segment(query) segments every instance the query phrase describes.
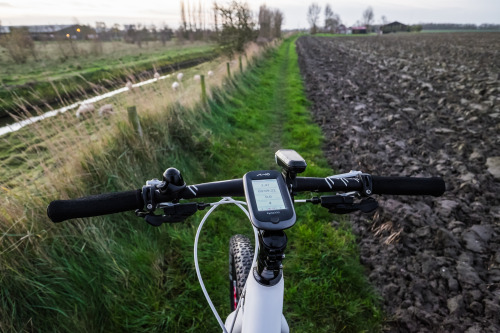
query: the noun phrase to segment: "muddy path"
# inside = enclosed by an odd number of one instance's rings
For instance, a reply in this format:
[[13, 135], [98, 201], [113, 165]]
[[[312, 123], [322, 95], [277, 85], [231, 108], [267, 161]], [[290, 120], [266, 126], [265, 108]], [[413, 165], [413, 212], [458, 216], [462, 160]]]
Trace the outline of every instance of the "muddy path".
[[414, 35], [359, 38], [326, 38], [302, 37], [296, 42], [301, 70], [316, 122], [322, 127], [325, 137], [325, 153], [332, 167], [344, 173], [352, 169], [385, 176], [443, 176], [448, 190], [442, 198], [385, 196], [378, 198], [381, 208], [372, 216], [352, 215], [351, 220], [359, 241], [361, 258], [371, 282], [380, 291], [387, 316], [385, 330], [393, 332], [500, 332], [500, 326], [500, 157], [500, 34], [466, 34]]

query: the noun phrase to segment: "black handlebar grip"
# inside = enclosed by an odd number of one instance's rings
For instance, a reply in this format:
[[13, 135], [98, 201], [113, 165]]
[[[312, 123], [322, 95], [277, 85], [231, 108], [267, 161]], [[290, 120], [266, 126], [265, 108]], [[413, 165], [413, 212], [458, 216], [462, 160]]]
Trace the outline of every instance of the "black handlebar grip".
[[443, 179], [439, 177], [424, 178], [412, 177], [394, 177], [372, 176], [372, 189], [374, 194], [410, 195], [424, 195], [441, 196], [445, 191], [445, 183]]
[[51, 202], [47, 208], [47, 216], [54, 222], [61, 222], [69, 219], [96, 216], [121, 212], [138, 209], [142, 209], [144, 205], [141, 193], [141, 190], [133, 190], [135, 191], [130, 191], [111, 193], [89, 196], [71, 200], [56, 200]]

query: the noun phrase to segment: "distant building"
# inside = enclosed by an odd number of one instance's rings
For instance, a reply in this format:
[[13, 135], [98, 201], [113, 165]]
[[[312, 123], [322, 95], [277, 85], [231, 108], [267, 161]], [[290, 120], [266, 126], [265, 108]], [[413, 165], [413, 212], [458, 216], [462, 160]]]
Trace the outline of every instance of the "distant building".
[[65, 38], [70, 38], [73, 36], [69, 30], [74, 26], [70, 25], [35, 25], [33, 26], [27, 26], [29, 32], [31, 36], [34, 40], [49, 40], [54, 39], [57, 37], [65, 37], [66, 33], [70, 36]]
[[351, 27], [350, 29], [352, 32], [352, 34], [366, 34], [367, 32], [367, 27], [363, 26], [358, 26], [356, 27]]
[[384, 34], [390, 33], [405, 32], [409, 32], [410, 30], [410, 26], [404, 24], [397, 21], [394, 21], [394, 22], [384, 25], [381, 26], [380, 29]]
[[10, 33], [10, 31], [9, 27], [5, 26], [0, 26], [0, 35], [2, 34], [6, 34]]
[[336, 32], [338, 34], [347, 34], [347, 29], [345, 25], [342, 24], [337, 27]]
[[10, 32], [16, 29], [27, 29], [31, 37], [35, 40], [50, 40], [58, 38], [70, 38], [76, 40], [80, 40], [89, 39], [89, 35], [95, 34], [95, 30], [89, 26], [77, 25], [33, 25], [29, 26], [0, 26], [0, 34], [5, 34]]

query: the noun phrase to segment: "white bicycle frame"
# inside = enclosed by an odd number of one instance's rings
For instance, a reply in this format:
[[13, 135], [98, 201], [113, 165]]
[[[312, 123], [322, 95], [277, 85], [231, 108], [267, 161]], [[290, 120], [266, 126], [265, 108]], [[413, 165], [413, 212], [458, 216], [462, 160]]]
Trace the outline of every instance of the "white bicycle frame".
[[[285, 318], [282, 313], [283, 307], [284, 285], [284, 279], [282, 275], [280, 282], [273, 286], [265, 286], [257, 282], [254, 276], [252, 267], [246, 282], [246, 290], [240, 299], [241, 307], [230, 314], [226, 319], [225, 326], [228, 332], [235, 333], [289, 333], [289, 328]], [[231, 332], [231, 327], [233, 323], [236, 312], [238, 313]]]
[[196, 234], [194, 248], [194, 255], [196, 272], [203, 292], [212, 310], [220, 325], [224, 327], [224, 332], [235, 333], [289, 333], [289, 327], [282, 313], [283, 307], [284, 285], [283, 273], [279, 282], [272, 286], [265, 286], [259, 283], [255, 278], [253, 272], [256, 262], [258, 247], [258, 239], [255, 227], [254, 230], [256, 243], [253, 263], [237, 308], [227, 318], [225, 324], [221, 321], [219, 316], [209, 297], [203, 282], [199, 268], [197, 250], [199, 237], [202, 228], [210, 213], [221, 204], [236, 204], [249, 217], [248, 211], [242, 206], [247, 203], [228, 198], [224, 198], [212, 206], [200, 223]]

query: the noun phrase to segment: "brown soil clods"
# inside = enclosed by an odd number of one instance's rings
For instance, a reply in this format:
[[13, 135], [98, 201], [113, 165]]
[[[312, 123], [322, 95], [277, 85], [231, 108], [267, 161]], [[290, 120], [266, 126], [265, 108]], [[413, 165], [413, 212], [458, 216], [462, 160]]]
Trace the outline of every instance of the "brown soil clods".
[[297, 42], [299, 61], [309, 99], [313, 102], [312, 111], [325, 136], [324, 149], [332, 167], [341, 172], [359, 170], [376, 175], [393, 176], [442, 176], [447, 184], [447, 192], [440, 198], [413, 196], [404, 197], [386, 196], [377, 198], [381, 207], [374, 216], [352, 215], [353, 228], [359, 237], [361, 260], [368, 270], [369, 278], [382, 295], [387, 316], [387, 331], [395, 332], [500, 332], [500, 183], [498, 178], [500, 145], [500, 33], [469, 34], [415, 34], [369, 37], [324, 38], [300, 37]]

